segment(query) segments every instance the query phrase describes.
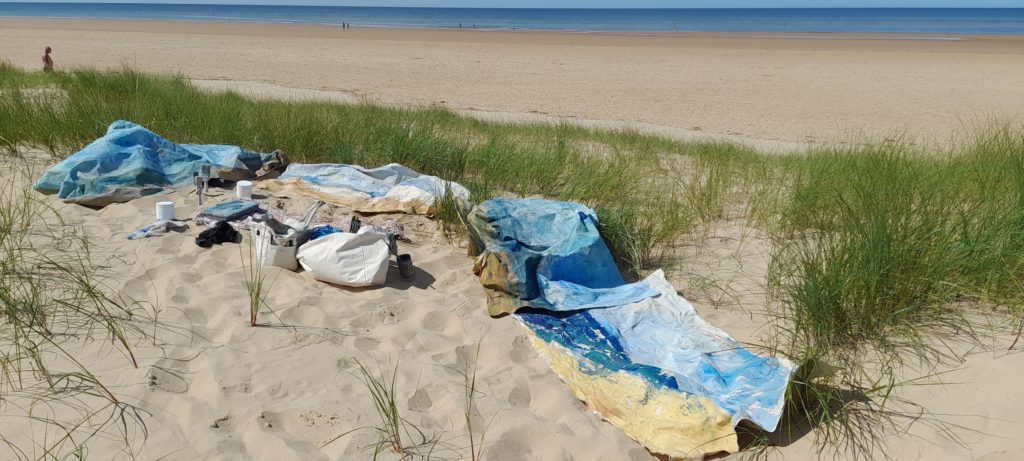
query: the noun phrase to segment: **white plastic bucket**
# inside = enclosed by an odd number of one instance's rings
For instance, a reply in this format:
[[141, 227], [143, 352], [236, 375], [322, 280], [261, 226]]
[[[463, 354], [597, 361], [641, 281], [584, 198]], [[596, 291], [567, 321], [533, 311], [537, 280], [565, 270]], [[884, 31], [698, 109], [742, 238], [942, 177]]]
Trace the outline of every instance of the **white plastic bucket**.
[[251, 240], [255, 246], [256, 257], [260, 260], [263, 266], [275, 266], [294, 271], [298, 269], [298, 262], [296, 256], [297, 249], [309, 240], [312, 231], [306, 230], [295, 231], [288, 235], [283, 236], [276, 234], [272, 228], [265, 223], [257, 222], [250, 224]]
[[243, 180], [236, 183], [236, 196], [240, 199], [250, 199], [252, 195], [253, 185], [251, 181]]
[[155, 208], [155, 212], [157, 221], [170, 221], [175, 219], [175, 207], [174, 202], [168, 201], [161, 202], [157, 202]]

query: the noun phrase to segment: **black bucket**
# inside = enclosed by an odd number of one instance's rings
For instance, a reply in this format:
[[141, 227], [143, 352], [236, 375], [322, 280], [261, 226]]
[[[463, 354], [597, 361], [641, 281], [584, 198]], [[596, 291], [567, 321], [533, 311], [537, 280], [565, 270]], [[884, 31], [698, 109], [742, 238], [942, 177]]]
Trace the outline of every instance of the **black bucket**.
[[412, 279], [415, 274], [415, 268], [413, 265], [411, 255], [407, 254], [402, 254], [397, 256], [397, 261], [400, 274], [403, 279], [408, 280]]

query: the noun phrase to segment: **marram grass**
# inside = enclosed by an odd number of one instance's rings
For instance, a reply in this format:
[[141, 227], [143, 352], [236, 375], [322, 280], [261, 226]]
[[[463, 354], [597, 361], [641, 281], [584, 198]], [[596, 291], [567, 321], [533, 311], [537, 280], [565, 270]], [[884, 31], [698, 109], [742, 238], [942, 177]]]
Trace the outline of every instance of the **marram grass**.
[[136, 366], [132, 345], [147, 338], [148, 326], [131, 321], [133, 314], [140, 306], [136, 303], [111, 294], [104, 282], [110, 271], [80, 226], [66, 220], [28, 187], [29, 182], [23, 173], [6, 165], [3, 182], [0, 186], [0, 428], [0, 459], [23, 460], [45, 460], [70, 459], [83, 454], [87, 443], [97, 437], [123, 441], [124, 455], [132, 456], [128, 438], [146, 434], [142, 412], [123, 400], [83, 364], [83, 345], [95, 341], [105, 342], [124, 353], [127, 367]]
[[[639, 275], [674, 262], [676, 244], [700, 244], [717, 223], [742, 222], [771, 235], [771, 260], [764, 286], [766, 309], [774, 320], [765, 340], [770, 350], [809, 365], [790, 393], [790, 410], [818, 428], [823, 446], [873, 456], [877, 431], [863, 431], [893, 420], [893, 391], [918, 381], [902, 378], [906, 365], [929, 371], [952, 351], [939, 350], [948, 338], [970, 339], [976, 332], [978, 314], [994, 326], [1016, 325], [1024, 304], [1024, 130], [1016, 126], [995, 126], [949, 148], [928, 149], [897, 141], [835, 148], [827, 146], [785, 155], [766, 155], [734, 144], [678, 141], [626, 131], [602, 131], [566, 125], [492, 123], [461, 117], [441, 108], [408, 109], [334, 103], [254, 100], [232, 92], [201, 92], [182, 77], [150, 75], [128, 69], [108, 72], [87, 69], [44, 75], [0, 64], [0, 147], [13, 155], [26, 147], [41, 148], [64, 157], [102, 134], [109, 123], [120, 118], [135, 121], [177, 142], [236, 144], [257, 151], [284, 150], [296, 161], [353, 163], [371, 167], [394, 162], [467, 185], [477, 202], [499, 195], [535, 195], [580, 202], [595, 208], [601, 217], [603, 235], [626, 272]], [[438, 215], [448, 234], [460, 227], [454, 203], [444, 203]]]

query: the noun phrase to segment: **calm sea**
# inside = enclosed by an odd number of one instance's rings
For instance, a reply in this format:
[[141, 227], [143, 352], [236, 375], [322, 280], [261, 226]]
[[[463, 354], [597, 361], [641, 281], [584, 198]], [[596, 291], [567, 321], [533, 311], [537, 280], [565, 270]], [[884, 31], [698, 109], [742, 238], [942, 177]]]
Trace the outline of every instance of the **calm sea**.
[[546, 30], [657, 32], [675, 31], [686, 32], [894, 33], [910, 34], [1024, 34], [1024, 9], [683, 9], [500, 9], [277, 6], [213, 5], [0, 3], [0, 16], [68, 18], [139, 19], [324, 24], [339, 24], [344, 21], [356, 26], [434, 28], [519, 29]]

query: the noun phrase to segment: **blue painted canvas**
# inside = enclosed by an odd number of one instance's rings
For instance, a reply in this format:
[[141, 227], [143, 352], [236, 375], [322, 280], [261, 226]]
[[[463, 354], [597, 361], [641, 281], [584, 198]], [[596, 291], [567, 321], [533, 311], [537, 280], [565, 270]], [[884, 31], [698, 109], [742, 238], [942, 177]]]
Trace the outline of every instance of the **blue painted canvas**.
[[254, 213], [259, 209], [259, 205], [255, 202], [242, 200], [230, 200], [205, 209], [198, 215], [220, 221], [234, 221]]
[[274, 159], [273, 154], [262, 154], [227, 145], [200, 145], [176, 144], [135, 123], [119, 120], [109, 126], [105, 135], [51, 168], [34, 185], [35, 189], [49, 193], [55, 193], [66, 202], [94, 206], [102, 206], [157, 193], [167, 188], [187, 187], [193, 184], [193, 173], [200, 172], [203, 165], [210, 165], [214, 176], [233, 181], [251, 178], [265, 163]]

